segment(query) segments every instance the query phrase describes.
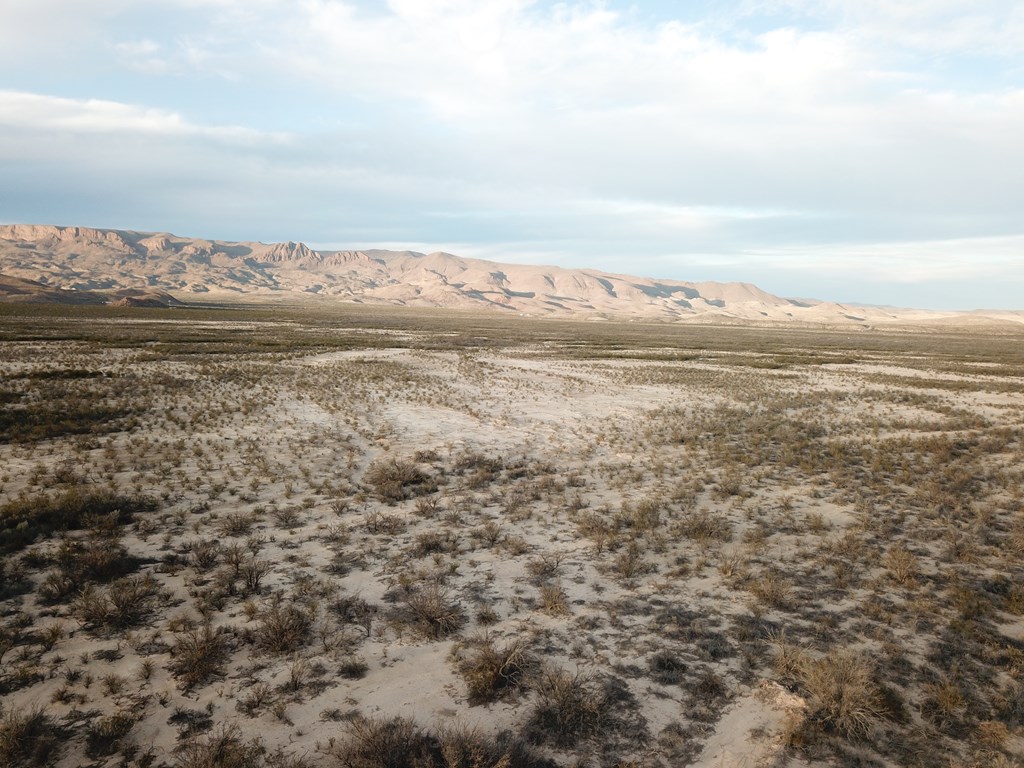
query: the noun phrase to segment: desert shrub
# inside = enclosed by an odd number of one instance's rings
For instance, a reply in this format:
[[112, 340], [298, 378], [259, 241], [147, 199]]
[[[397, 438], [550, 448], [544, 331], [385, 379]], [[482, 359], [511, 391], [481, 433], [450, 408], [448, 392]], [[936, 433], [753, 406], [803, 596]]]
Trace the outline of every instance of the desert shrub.
[[198, 570], [203, 571], [209, 570], [215, 566], [220, 556], [222, 548], [219, 542], [215, 540], [198, 540], [190, 543], [189, 547], [190, 551], [190, 558], [192, 566]]
[[698, 510], [686, 514], [675, 527], [675, 532], [685, 537], [701, 542], [710, 540], [715, 541], [728, 542], [732, 540], [733, 536], [732, 524], [723, 516], [704, 510]]
[[535, 660], [529, 652], [526, 643], [521, 640], [514, 640], [501, 647], [496, 646], [489, 638], [477, 642], [475, 647], [469, 655], [459, 663], [459, 670], [467, 684], [469, 701], [472, 705], [490, 702], [501, 698], [509, 692], [522, 687], [526, 677], [535, 666]]
[[651, 678], [662, 685], [675, 685], [681, 683], [688, 668], [686, 663], [675, 654], [667, 650], [663, 650], [656, 653], [649, 659], [648, 664]]
[[564, 555], [558, 552], [550, 552], [541, 554], [527, 562], [526, 567], [532, 578], [531, 581], [538, 586], [554, 578], [558, 577], [561, 573], [561, 565]]
[[457, 535], [449, 531], [444, 532], [432, 530], [417, 534], [415, 543], [412, 548], [413, 556], [420, 557], [437, 553], [457, 552], [459, 544]]
[[749, 590], [755, 597], [766, 605], [775, 608], [783, 607], [789, 594], [790, 586], [788, 580], [776, 568], [768, 568], [754, 578], [749, 584]]
[[615, 571], [624, 579], [632, 579], [638, 576], [651, 572], [655, 566], [643, 558], [643, 550], [637, 541], [631, 541], [626, 549], [615, 558]]
[[402, 459], [380, 459], [372, 463], [364, 476], [364, 480], [369, 484], [380, 499], [387, 502], [394, 502], [430, 493], [436, 490], [436, 485], [429, 476], [420, 470], [415, 463]]
[[444, 728], [437, 735], [438, 748], [443, 762], [437, 763], [444, 768], [556, 768], [552, 761], [536, 756], [527, 744], [507, 732], [503, 732], [496, 737], [488, 737], [478, 729], [465, 726]]
[[392, 620], [399, 624], [409, 624], [425, 637], [431, 639], [441, 639], [457, 632], [465, 623], [465, 615], [460, 604], [450, 599], [447, 590], [440, 585], [431, 583], [408, 588], [400, 603], [392, 613]]
[[113, 754], [119, 750], [121, 741], [134, 727], [136, 721], [134, 713], [121, 711], [92, 721], [86, 728], [86, 752], [89, 757], [96, 758]]
[[390, 718], [380, 717], [365, 718], [358, 717], [348, 723], [346, 738], [333, 748], [333, 754], [344, 768], [403, 768], [440, 765], [438, 745], [412, 719], [399, 717]]
[[365, 524], [368, 531], [375, 534], [385, 534], [389, 536], [394, 536], [404, 531], [407, 525], [406, 521], [401, 515], [383, 513], [375, 510], [365, 515]]
[[127, 555], [127, 551], [122, 544], [118, 535], [90, 535], [84, 540], [74, 540], [66, 539], [62, 541], [55, 556], [61, 582], [66, 581], [73, 583], [76, 587], [91, 581], [104, 582], [128, 572], [135, 564]]
[[229, 655], [230, 646], [226, 632], [220, 630], [214, 631], [208, 622], [201, 626], [190, 628], [179, 634], [170, 650], [171, 661], [168, 667], [185, 689], [190, 689], [205, 683], [221, 673]]
[[258, 740], [244, 741], [238, 726], [223, 726], [204, 738], [190, 738], [180, 749], [174, 764], [175, 768], [262, 768], [265, 749]]
[[263, 578], [273, 570], [273, 564], [269, 561], [258, 559], [253, 555], [239, 565], [239, 574], [242, 579], [246, 593], [251, 594], [259, 592]]
[[799, 665], [797, 676], [808, 703], [807, 724], [819, 726], [824, 732], [836, 732], [848, 738], [862, 738], [868, 735], [873, 725], [883, 714], [883, 704], [878, 688], [873, 679], [871, 666], [864, 658], [849, 653], [835, 652], [821, 658], [804, 657]]
[[299, 525], [301, 516], [299, 508], [292, 506], [276, 508], [271, 511], [271, 515], [279, 527], [289, 529], [293, 529]]
[[580, 672], [572, 674], [562, 669], [545, 668], [530, 685], [536, 692], [536, 703], [526, 728], [527, 737], [537, 744], [552, 744], [558, 747], [571, 748], [581, 740], [597, 734], [605, 722], [608, 714], [608, 703], [601, 686], [595, 678]]
[[218, 522], [218, 527], [221, 533], [226, 536], [243, 536], [249, 533], [254, 523], [254, 517], [251, 513], [237, 512], [225, 514]]
[[330, 607], [330, 611], [337, 616], [342, 623], [356, 625], [362, 627], [368, 638], [371, 634], [372, 622], [378, 611], [377, 606], [371, 604], [361, 597], [354, 595], [348, 595], [334, 601]]
[[294, 605], [282, 601], [278, 596], [259, 616], [259, 625], [254, 634], [255, 643], [261, 648], [275, 654], [292, 653], [304, 645], [311, 635], [312, 619], [309, 614]]
[[132, 409], [103, 406], [92, 402], [72, 402], [65, 400], [58, 405], [48, 402], [35, 403], [27, 406], [10, 407], [0, 410], [0, 443], [11, 442], [29, 443], [67, 435], [99, 434], [118, 430], [133, 413]]
[[357, 656], [351, 655], [345, 657], [339, 662], [338, 669], [338, 674], [347, 679], [360, 679], [365, 676], [369, 668], [368, 664], [361, 658]]
[[346, 736], [329, 750], [342, 768], [555, 768], [555, 763], [535, 755], [528, 745], [505, 731], [492, 738], [474, 728], [464, 727], [445, 728], [436, 733], [421, 729], [413, 719], [398, 717], [379, 717], [365, 718], [360, 716], [348, 722]]
[[150, 573], [139, 576], [131, 576], [112, 583], [105, 591], [90, 584], [86, 585], [79, 594], [72, 605], [72, 611], [82, 624], [92, 629], [111, 628], [123, 628], [135, 625], [144, 619], [154, 608], [155, 600], [161, 593], [158, 583]]
[[541, 608], [544, 612], [554, 616], [569, 614], [569, 608], [567, 594], [561, 584], [556, 582], [551, 584], [545, 584], [540, 586], [538, 592]]
[[155, 500], [142, 495], [128, 496], [108, 491], [73, 489], [58, 495], [43, 494], [11, 500], [0, 506], [0, 553], [20, 550], [40, 537], [46, 537], [57, 531], [80, 529], [97, 517], [113, 516], [120, 525], [131, 521], [135, 514], [152, 511], [157, 507]]
[[40, 707], [5, 712], [0, 719], [0, 765], [16, 768], [42, 767], [52, 765], [60, 749], [62, 734], [49, 715]]

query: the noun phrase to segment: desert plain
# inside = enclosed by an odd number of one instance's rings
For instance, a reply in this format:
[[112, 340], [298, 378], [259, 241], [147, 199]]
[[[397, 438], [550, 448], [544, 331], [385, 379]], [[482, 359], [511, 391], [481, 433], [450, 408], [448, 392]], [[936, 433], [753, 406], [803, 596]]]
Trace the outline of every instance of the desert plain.
[[885, 330], [540, 319], [429, 309], [348, 305], [161, 309], [0, 305], [0, 765], [326, 768], [578, 766], [1019, 766], [1024, 758], [1024, 333], [1011, 327]]

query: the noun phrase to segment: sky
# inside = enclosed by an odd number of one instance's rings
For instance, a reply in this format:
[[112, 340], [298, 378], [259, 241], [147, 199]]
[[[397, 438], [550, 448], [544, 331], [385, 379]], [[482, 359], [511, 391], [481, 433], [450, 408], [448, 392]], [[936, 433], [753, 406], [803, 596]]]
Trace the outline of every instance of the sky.
[[321, 248], [391, 247], [684, 280], [743, 280], [782, 296], [943, 309], [1024, 308], [1024, 4], [1016, 0], [586, 0], [0, 0], [0, 222], [113, 227], [228, 240], [299, 241]]

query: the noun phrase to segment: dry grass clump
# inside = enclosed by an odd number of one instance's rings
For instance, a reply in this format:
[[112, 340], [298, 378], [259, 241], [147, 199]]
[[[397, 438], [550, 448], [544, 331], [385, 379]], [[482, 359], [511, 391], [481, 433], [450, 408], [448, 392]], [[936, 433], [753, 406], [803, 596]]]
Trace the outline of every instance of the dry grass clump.
[[805, 727], [857, 740], [866, 738], [878, 722], [884, 717], [886, 710], [881, 691], [874, 678], [874, 669], [865, 657], [848, 652], [836, 651], [817, 658], [807, 651], [788, 644], [783, 637], [777, 641], [776, 668], [782, 677], [794, 684], [807, 701], [808, 706]]
[[364, 476], [365, 482], [369, 484], [380, 499], [392, 503], [416, 496], [428, 494], [436, 490], [436, 483], [413, 462], [408, 460], [395, 458], [378, 459], [370, 465]]
[[475, 729], [465, 727], [447, 728], [435, 733], [423, 729], [411, 718], [381, 716], [368, 718], [358, 717], [349, 722], [345, 737], [330, 748], [330, 753], [342, 768], [556, 768], [553, 762], [538, 756], [522, 741], [507, 733], [489, 737]]
[[538, 744], [547, 744], [565, 749], [574, 748], [580, 741], [598, 737], [606, 738], [621, 726], [623, 716], [633, 703], [626, 691], [611, 679], [601, 679], [584, 672], [571, 673], [561, 668], [545, 667], [531, 680], [530, 685], [536, 696], [535, 706], [525, 727], [525, 733], [529, 741]]
[[0, 711], [0, 765], [16, 768], [43, 768], [52, 764], [60, 750], [63, 736], [60, 730], [41, 706], [22, 710]]
[[424, 637], [435, 640], [447, 637], [459, 631], [466, 621], [466, 615], [460, 603], [451, 599], [447, 588], [437, 583], [427, 583], [408, 587], [400, 599], [399, 603], [391, 613], [391, 621], [398, 626], [409, 625]]
[[677, 654], [667, 650], [662, 650], [654, 654], [648, 661], [651, 678], [662, 685], [677, 685], [684, 681], [688, 666]]
[[808, 721], [819, 725], [827, 731], [834, 731], [850, 738], [866, 738], [884, 713], [880, 693], [874, 680], [872, 667], [864, 657], [844, 652], [836, 652], [819, 659], [807, 660], [801, 665], [800, 682], [808, 701]]
[[87, 726], [86, 733], [86, 753], [89, 757], [96, 758], [111, 755], [120, 750], [122, 740], [128, 735], [138, 720], [134, 712], [120, 711], [111, 715], [100, 718]]
[[469, 703], [473, 705], [492, 702], [522, 688], [528, 676], [535, 667], [536, 661], [530, 652], [527, 643], [518, 639], [499, 647], [489, 638], [484, 637], [471, 643], [473, 647], [468, 656], [459, 663], [458, 668], [467, 684]]
[[238, 726], [222, 726], [208, 736], [201, 738], [191, 737], [178, 751], [174, 768], [262, 768], [265, 764], [263, 758], [265, 749], [258, 739], [244, 740]]

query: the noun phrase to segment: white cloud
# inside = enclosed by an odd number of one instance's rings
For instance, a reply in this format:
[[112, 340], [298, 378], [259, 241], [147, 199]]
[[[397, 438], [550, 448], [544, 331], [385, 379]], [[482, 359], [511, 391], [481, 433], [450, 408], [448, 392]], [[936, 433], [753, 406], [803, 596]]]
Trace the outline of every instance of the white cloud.
[[222, 139], [251, 141], [259, 139], [283, 141], [287, 138], [284, 134], [264, 134], [241, 126], [205, 126], [189, 122], [178, 113], [99, 99], [69, 99], [16, 91], [0, 90], [0, 126], [44, 132], [57, 131], [80, 133], [132, 133], [211, 137]]
[[[717, 16], [654, 22], [624, 1], [543, 3], [526, 0], [398, 0], [363, 2], [352, 0], [37, 0], [0, 9], [0, 59], [34, 75], [7, 79], [0, 101], [0, 163], [21, 163], [16, 152], [80, 170], [84, 189], [94, 168], [82, 156], [103, 156], [111, 173], [172, 175], [189, 194], [161, 194], [162, 205], [209, 222], [215, 205], [241, 229], [253, 210], [262, 211], [261, 226], [280, 219], [281, 236], [326, 240], [349, 234], [361, 242], [409, 239], [500, 257], [500, 247], [567, 260], [646, 258], [652, 273], [664, 254], [679, 254], [679, 271], [700, 255], [738, 265], [852, 275], [870, 269], [898, 280], [928, 280], [1014, 262], [1024, 200], [1024, 6], [1008, 1], [759, 0], [712, 4]], [[981, 59], [1001, 77], [944, 77], [962, 58]]]

